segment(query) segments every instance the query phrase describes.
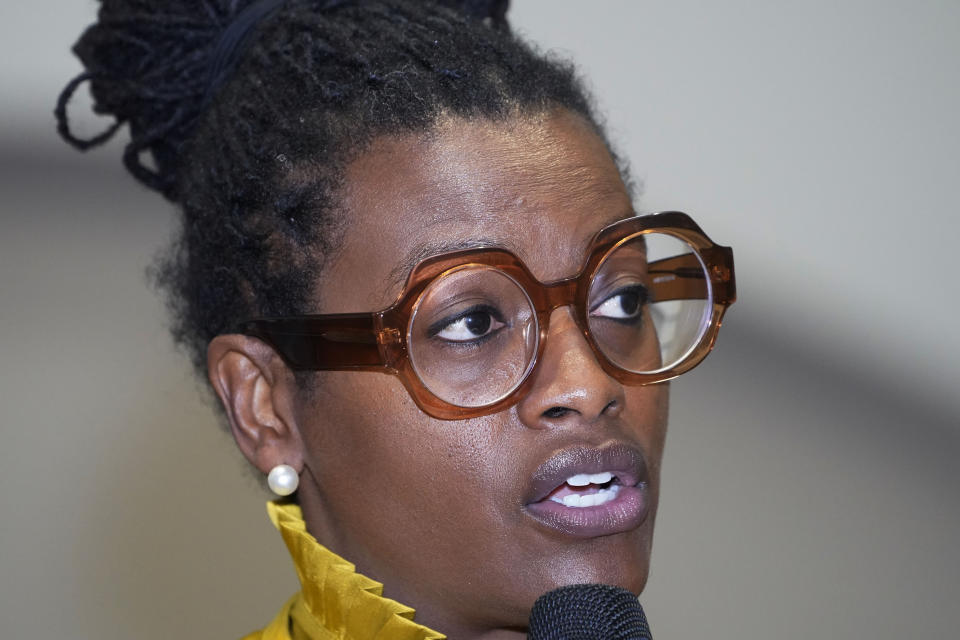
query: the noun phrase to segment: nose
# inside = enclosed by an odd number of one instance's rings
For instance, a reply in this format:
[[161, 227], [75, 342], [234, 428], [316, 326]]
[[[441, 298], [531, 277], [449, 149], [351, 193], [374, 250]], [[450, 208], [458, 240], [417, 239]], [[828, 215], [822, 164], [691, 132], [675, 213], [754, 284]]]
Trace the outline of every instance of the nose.
[[603, 417], [615, 417], [623, 411], [625, 398], [623, 386], [604, 371], [573, 318], [570, 307], [560, 307], [552, 312], [543, 353], [535, 371], [532, 388], [518, 404], [519, 417], [524, 424], [532, 428], [545, 428], [575, 419], [584, 424], [593, 423]]

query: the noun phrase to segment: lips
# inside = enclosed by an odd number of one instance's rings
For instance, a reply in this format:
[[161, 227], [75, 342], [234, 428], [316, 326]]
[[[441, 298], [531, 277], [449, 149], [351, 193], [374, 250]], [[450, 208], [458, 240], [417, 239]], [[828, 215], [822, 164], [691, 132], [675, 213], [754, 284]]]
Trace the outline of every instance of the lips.
[[644, 522], [648, 513], [647, 484], [647, 469], [643, 455], [636, 448], [620, 443], [613, 443], [598, 448], [576, 447], [562, 450], [545, 461], [533, 474], [524, 507], [525, 512], [546, 527], [572, 537], [585, 538], [616, 534], [636, 528]]

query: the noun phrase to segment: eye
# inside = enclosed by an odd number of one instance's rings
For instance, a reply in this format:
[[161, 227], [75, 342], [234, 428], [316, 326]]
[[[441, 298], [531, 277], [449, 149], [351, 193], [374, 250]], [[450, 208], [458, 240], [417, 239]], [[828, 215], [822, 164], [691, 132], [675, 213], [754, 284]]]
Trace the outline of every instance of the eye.
[[643, 286], [638, 284], [633, 286], [623, 287], [619, 289], [591, 309], [590, 315], [607, 318], [628, 324], [639, 319], [642, 315], [643, 307], [648, 301], [647, 289]]
[[471, 308], [451, 319], [446, 319], [434, 324], [428, 334], [450, 342], [468, 342], [477, 340], [493, 334], [507, 325], [497, 316], [501, 315], [494, 309], [484, 305]]

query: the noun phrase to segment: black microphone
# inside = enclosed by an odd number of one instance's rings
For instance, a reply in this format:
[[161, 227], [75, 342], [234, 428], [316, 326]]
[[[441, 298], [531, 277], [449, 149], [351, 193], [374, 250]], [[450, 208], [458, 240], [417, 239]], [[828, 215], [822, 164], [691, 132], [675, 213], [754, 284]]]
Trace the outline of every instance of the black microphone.
[[581, 584], [562, 587], [549, 592], [538, 598], [531, 611], [529, 625], [528, 640], [652, 640], [647, 620], [636, 596], [626, 589], [602, 584]]

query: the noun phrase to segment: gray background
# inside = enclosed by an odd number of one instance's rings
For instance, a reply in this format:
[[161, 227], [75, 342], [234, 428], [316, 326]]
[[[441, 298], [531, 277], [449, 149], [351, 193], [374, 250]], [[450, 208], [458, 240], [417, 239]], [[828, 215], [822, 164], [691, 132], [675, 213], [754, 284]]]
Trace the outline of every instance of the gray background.
[[[643, 600], [657, 638], [954, 638], [955, 603], [960, 593], [960, 352], [957, 262], [960, 162], [960, 2], [952, 1], [666, 2], [515, 0], [511, 16], [518, 30], [575, 58], [588, 76], [620, 147], [647, 188], [638, 208], [689, 210], [715, 240], [736, 248], [740, 301], [732, 308], [712, 358], [673, 386], [674, 399], [652, 576]], [[80, 68], [66, 51], [96, 12], [92, 1], [38, 0], [0, 5], [0, 426], [0, 637], [101, 638], [236, 637], [267, 622], [296, 585], [285, 551], [262, 510], [265, 496], [216, 422], [183, 356], [171, 350], [162, 305], [145, 285], [144, 269], [172, 231], [169, 205], [124, 175], [117, 145], [84, 157], [57, 142], [51, 112], [57, 91]]]

